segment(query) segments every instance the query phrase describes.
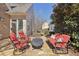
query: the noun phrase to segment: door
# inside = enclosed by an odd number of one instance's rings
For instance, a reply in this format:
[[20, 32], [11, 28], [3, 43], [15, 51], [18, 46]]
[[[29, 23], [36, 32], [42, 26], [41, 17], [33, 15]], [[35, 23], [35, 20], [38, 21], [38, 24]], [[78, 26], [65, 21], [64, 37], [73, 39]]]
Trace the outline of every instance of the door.
[[23, 31], [26, 35], [26, 29], [27, 31], [26, 24], [26, 20], [18, 19], [16, 20], [12, 20], [10, 26], [10, 33], [11, 31], [11, 30], [16, 33], [16, 36], [19, 37], [19, 36], [18, 32]]
[[12, 20], [12, 25], [11, 30], [16, 33], [16, 20]]

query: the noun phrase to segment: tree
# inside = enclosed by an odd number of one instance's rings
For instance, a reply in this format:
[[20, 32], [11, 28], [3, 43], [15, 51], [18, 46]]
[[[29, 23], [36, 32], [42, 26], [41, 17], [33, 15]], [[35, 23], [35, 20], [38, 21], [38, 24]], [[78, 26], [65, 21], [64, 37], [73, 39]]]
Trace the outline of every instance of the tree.
[[52, 22], [50, 22], [55, 24], [55, 32], [59, 32], [71, 35], [72, 38], [75, 38], [75, 40], [73, 39], [75, 41], [79, 41], [79, 37], [78, 39], [79, 33], [79, 4], [70, 4], [67, 3], [63, 4], [58, 4], [54, 7], [53, 14], [51, 14], [51, 16]]
[[[73, 31], [78, 31], [79, 29], [78, 28], [79, 24], [78, 26], [79, 20], [78, 21], [79, 16], [78, 18], [79, 14], [79, 4], [60, 4], [56, 5], [56, 6], [53, 11], [53, 15], [52, 13], [51, 17], [53, 21], [52, 21], [55, 25], [56, 32], [63, 32], [63, 33], [68, 30], [68, 33], [71, 33]], [[65, 31], [64, 32], [64, 30], [65, 30]]]

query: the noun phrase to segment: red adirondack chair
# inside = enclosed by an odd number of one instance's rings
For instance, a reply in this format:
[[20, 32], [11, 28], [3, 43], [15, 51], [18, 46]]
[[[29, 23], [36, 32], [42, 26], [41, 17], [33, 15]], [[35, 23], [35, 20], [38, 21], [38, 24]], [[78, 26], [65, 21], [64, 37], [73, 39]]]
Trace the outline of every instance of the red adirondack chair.
[[25, 39], [26, 42], [30, 42], [30, 38], [25, 34], [23, 33], [25, 32], [19, 32], [19, 34], [20, 38]]
[[56, 42], [56, 38], [61, 35], [58, 33], [54, 35], [54, 39], [53, 37], [51, 38], [49, 39], [51, 40], [49, 40], [51, 44], [55, 47]]
[[27, 46], [28, 45], [27, 42], [20, 42], [20, 40], [16, 38], [16, 37], [15, 33], [11, 32], [13, 33], [10, 33], [10, 39], [12, 42], [14, 46], [14, 54], [17, 49], [18, 49], [18, 50], [23, 52], [23, 51]]
[[[55, 48], [55, 53], [57, 53], [56, 49], [57, 51], [57, 48], [64, 49], [66, 48], [68, 54], [68, 41], [70, 40], [70, 36], [69, 35], [61, 34], [55, 34], [55, 38], [51, 38], [50, 41], [50, 42]], [[60, 42], [56, 42], [59, 40]], [[62, 40], [60, 40], [60, 39], [61, 39]]]

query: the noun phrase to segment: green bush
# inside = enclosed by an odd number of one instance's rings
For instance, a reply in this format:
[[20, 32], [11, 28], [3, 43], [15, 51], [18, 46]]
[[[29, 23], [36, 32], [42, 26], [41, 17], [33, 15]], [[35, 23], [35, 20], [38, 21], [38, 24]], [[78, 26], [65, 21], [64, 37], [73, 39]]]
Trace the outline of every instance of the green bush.
[[72, 39], [71, 44], [72, 44], [74, 48], [79, 49], [79, 33], [77, 32], [73, 32], [72, 35]]

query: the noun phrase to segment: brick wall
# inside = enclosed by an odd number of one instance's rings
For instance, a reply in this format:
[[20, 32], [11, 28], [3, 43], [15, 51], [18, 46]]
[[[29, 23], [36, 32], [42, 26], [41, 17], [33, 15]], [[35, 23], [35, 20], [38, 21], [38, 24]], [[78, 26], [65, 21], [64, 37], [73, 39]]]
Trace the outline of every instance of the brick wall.
[[7, 38], [9, 36], [10, 30], [10, 16], [6, 13], [0, 11], [0, 17], [1, 17], [5, 18], [1, 21], [0, 19], [0, 34], [2, 34], [2, 38]]

